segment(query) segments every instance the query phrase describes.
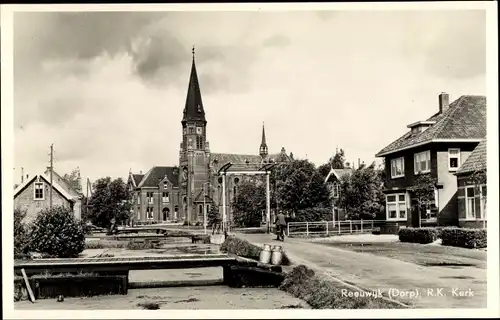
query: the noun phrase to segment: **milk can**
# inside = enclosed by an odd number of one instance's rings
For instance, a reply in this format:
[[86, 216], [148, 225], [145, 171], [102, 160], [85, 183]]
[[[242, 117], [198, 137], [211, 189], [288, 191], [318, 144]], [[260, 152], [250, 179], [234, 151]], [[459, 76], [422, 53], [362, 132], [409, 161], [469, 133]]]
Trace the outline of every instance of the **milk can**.
[[271, 250], [270, 245], [266, 245], [268, 244], [264, 245], [264, 248], [260, 253], [259, 257], [259, 261], [262, 263], [267, 264], [270, 262], [271, 256]]
[[274, 246], [272, 250], [271, 259], [271, 264], [276, 265], [280, 265], [282, 261], [282, 253], [281, 246]]

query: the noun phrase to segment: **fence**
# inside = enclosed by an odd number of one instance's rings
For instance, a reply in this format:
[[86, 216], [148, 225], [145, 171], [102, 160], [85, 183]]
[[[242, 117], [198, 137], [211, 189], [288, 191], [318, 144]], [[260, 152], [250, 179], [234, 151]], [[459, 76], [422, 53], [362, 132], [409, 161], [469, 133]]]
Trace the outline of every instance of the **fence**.
[[292, 235], [335, 235], [363, 233], [371, 233], [376, 228], [387, 222], [384, 220], [345, 220], [343, 221], [333, 221], [311, 222], [288, 222], [286, 231], [288, 236]]

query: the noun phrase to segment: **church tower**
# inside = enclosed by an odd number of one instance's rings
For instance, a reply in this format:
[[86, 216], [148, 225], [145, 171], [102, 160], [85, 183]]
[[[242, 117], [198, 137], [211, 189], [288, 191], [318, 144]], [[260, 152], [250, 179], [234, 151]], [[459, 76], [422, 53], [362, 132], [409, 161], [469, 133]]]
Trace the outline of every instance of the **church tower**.
[[189, 222], [199, 221], [203, 219], [203, 205], [199, 208], [199, 202], [203, 203], [203, 184], [208, 181], [208, 168], [210, 152], [206, 132], [207, 123], [205, 115], [197, 73], [195, 61], [195, 53], [194, 46], [192, 51], [193, 55], [191, 71], [185, 106], [181, 123], [182, 125], [182, 141], [180, 145], [179, 163], [181, 171], [180, 178], [182, 208], [185, 219]]
[[262, 132], [262, 137], [261, 144], [259, 150], [259, 154], [263, 160], [267, 158], [268, 154], [268, 147], [266, 142], [265, 129], [264, 125], [263, 123]]

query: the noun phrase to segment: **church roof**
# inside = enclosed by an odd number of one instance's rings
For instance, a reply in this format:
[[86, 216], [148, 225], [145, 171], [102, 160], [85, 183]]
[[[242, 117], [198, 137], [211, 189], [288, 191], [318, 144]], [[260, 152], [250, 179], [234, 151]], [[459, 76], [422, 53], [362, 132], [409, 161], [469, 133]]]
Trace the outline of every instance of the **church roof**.
[[178, 168], [176, 167], [159, 166], [155, 166], [149, 170], [144, 176], [141, 181], [138, 185], [138, 188], [147, 187], [158, 187], [159, 183], [163, 180], [166, 175], [168, 179], [174, 187], [178, 187]]
[[136, 187], [140, 183], [144, 176], [144, 174], [132, 174], [132, 178], [134, 183], [135, 183]]
[[266, 141], [265, 128], [263, 123], [262, 130], [262, 135], [261, 146], [267, 146]]
[[248, 160], [248, 163], [261, 163], [262, 159], [260, 155], [247, 155], [239, 154], [217, 153], [211, 153], [211, 157], [210, 162], [212, 168], [217, 171], [224, 165], [228, 163], [239, 164], [245, 164]]
[[187, 121], [201, 121], [206, 123], [205, 113], [204, 111], [200, 88], [197, 73], [194, 55], [194, 47], [193, 49], [193, 58], [190, 77], [185, 106], [183, 113], [182, 123], [185, 123]]

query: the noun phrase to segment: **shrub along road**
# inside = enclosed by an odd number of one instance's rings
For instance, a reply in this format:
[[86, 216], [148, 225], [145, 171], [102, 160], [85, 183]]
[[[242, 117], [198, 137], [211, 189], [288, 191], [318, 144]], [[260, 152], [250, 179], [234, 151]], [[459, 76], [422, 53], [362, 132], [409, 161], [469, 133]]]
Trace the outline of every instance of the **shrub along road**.
[[[396, 300], [409, 304], [416, 308], [485, 308], [487, 302], [486, 287], [487, 270], [483, 267], [471, 265], [467, 266], [423, 266], [393, 258], [375, 255], [369, 253], [357, 252], [324, 245], [305, 239], [286, 238], [284, 243], [273, 240], [276, 236], [261, 234], [236, 234], [236, 236], [256, 244], [282, 245], [293, 264], [303, 264], [325, 275], [325, 277], [334, 278], [369, 291], [377, 291]], [[414, 254], [426, 254], [417, 251]]]

